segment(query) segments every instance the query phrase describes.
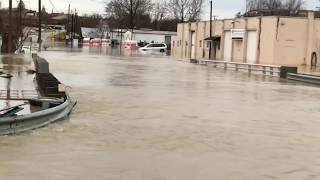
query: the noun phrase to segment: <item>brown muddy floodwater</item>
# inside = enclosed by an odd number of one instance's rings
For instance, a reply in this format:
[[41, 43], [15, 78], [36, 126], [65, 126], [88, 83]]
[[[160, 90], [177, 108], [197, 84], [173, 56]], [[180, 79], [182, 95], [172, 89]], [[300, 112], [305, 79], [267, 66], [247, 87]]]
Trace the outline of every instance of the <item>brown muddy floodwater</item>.
[[51, 62], [51, 71], [65, 84], [72, 86], [71, 96], [79, 101], [73, 116], [69, 120], [27, 133], [14, 136], [0, 137], [0, 179], [9, 180], [34, 180], [38, 179], [55, 180], [211, 180], [241, 180], [288, 179], [292, 180], [311, 179], [320, 179], [320, 88], [292, 82], [280, 81], [276, 78], [271, 78], [230, 71], [176, 61], [164, 56], [147, 55], [130, 57], [110, 56], [102, 53], [83, 51], [72, 52], [60, 51], [42, 52], [42, 55]]

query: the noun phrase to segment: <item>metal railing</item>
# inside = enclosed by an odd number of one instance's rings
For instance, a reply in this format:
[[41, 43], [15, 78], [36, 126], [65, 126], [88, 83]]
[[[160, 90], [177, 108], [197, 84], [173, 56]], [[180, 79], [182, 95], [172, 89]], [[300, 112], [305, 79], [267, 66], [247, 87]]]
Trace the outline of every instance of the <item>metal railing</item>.
[[302, 74], [292, 73], [288, 73], [288, 79], [291, 80], [303, 82], [317, 85], [320, 85], [320, 76], [317, 76], [309, 74]]
[[212, 67], [228, 69], [232, 69], [236, 71], [245, 71], [249, 73], [260, 73], [264, 75], [274, 76], [278, 76], [279, 78], [281, 71], [281, 66], [272, 65], [258, 64], [241, 63], [235, 62], [220, 61], [214, 60], [205, 60], [191, 59], [190, 62], [202, 65], [206, 65], [211, 64], [214, 66]]
[[[44, 71], [37, 69], [36, 76], [37, 86], [42, 94], [44, 99], [57, 98], [64, 98], [63, 103], [55, 105], [52, 107], [46, 108], [29, 114], [23, 115], [6, 116], [0, 117], [0, 135], [5, 135], [19, 133], [23, 132], [42, 127], [54, 122], [64, 119], [68, 118], [73, 109], [76, 104], [76, 101], [74, 101], [68, 96], [66, 92], [59, 92], [58, 84], [60, 84], [59, 80], [50, 73], [38, 73]], [[34, 61], [37, 61], [41, 58], [37, 55], [33, 54]], [[39, 99], [39, 102], [46, 102], [43, 100]], [[37, 62], [34, 63], [37, 64]], [[15, 95], [18, 96], [18, 94]]]

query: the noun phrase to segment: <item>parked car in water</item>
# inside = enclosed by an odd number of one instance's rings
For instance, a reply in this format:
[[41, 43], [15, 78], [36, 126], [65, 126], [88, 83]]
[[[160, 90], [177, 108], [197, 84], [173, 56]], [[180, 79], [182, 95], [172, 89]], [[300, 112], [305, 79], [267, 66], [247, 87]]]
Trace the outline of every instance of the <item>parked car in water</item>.
[[124, 48], [127, 49], [133, 50], [138, 49], [138, 42], [137, 41], [133, 41], [129, 40], [131, 41], [125, 41], [124, 44]]
[[89, 47], [90, 43], [90, 38], [83, 38], [83, 45], [88, 45]]
[[90, 40], [90, 44], [94, 46], [101, 46], [102, 42], [101, 38], [95, 38]]
[[111, 46], [112, 46], [112, 40], [110, 39], [102, 39], [102, 45]]
[[140, 47], [144, 47], [149, 44], [150, 43], [148, 43], [145, 41], [141, 41], [139, 42], [138, 43], [139, 48]]
[[150, 51], [159, 52], [163, 53], [166, 52], [167, 48], [167, 45], [164, 43], [153, 43], [149, 44], [144, 47], [140, 48], [141, 51]]

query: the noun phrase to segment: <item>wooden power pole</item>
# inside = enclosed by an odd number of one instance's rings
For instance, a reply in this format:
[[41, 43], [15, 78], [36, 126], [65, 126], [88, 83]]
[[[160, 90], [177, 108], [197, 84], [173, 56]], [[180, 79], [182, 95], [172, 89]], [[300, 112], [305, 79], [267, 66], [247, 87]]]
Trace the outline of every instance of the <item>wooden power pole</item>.
[[12, 50], [13, 52], [12, 46], [13, 48], [13, 32], [12, 23], [13, 25], [12, 20], [12, 0], [9, 0], [9, 19], [8, 26], [9, 24], [8, 39], [8, 53], [13, 53]]
[[69, 44], [71, 38], [70, 31], [70, 5], [69, 3], [68, 10], [68, 16], [66, 28], [67, 32], [68, 39], [67, 39], [66, 43]]

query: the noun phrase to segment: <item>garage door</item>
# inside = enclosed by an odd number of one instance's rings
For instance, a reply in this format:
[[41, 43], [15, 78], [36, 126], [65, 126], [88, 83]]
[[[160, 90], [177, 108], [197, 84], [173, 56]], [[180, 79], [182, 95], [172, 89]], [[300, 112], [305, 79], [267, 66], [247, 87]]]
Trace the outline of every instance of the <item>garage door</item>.
[[257, 62], [257, 32], [255, 31], [248, 31], [248, 35], [247, 48], [247, 63], [254, 64], [258, 63]]
[[232, 42], [231, 35], [230, 31], [226, 31], [225, 33], [224, 42], [224, 60], [230, 62], [231, 60], [232, 46]]

